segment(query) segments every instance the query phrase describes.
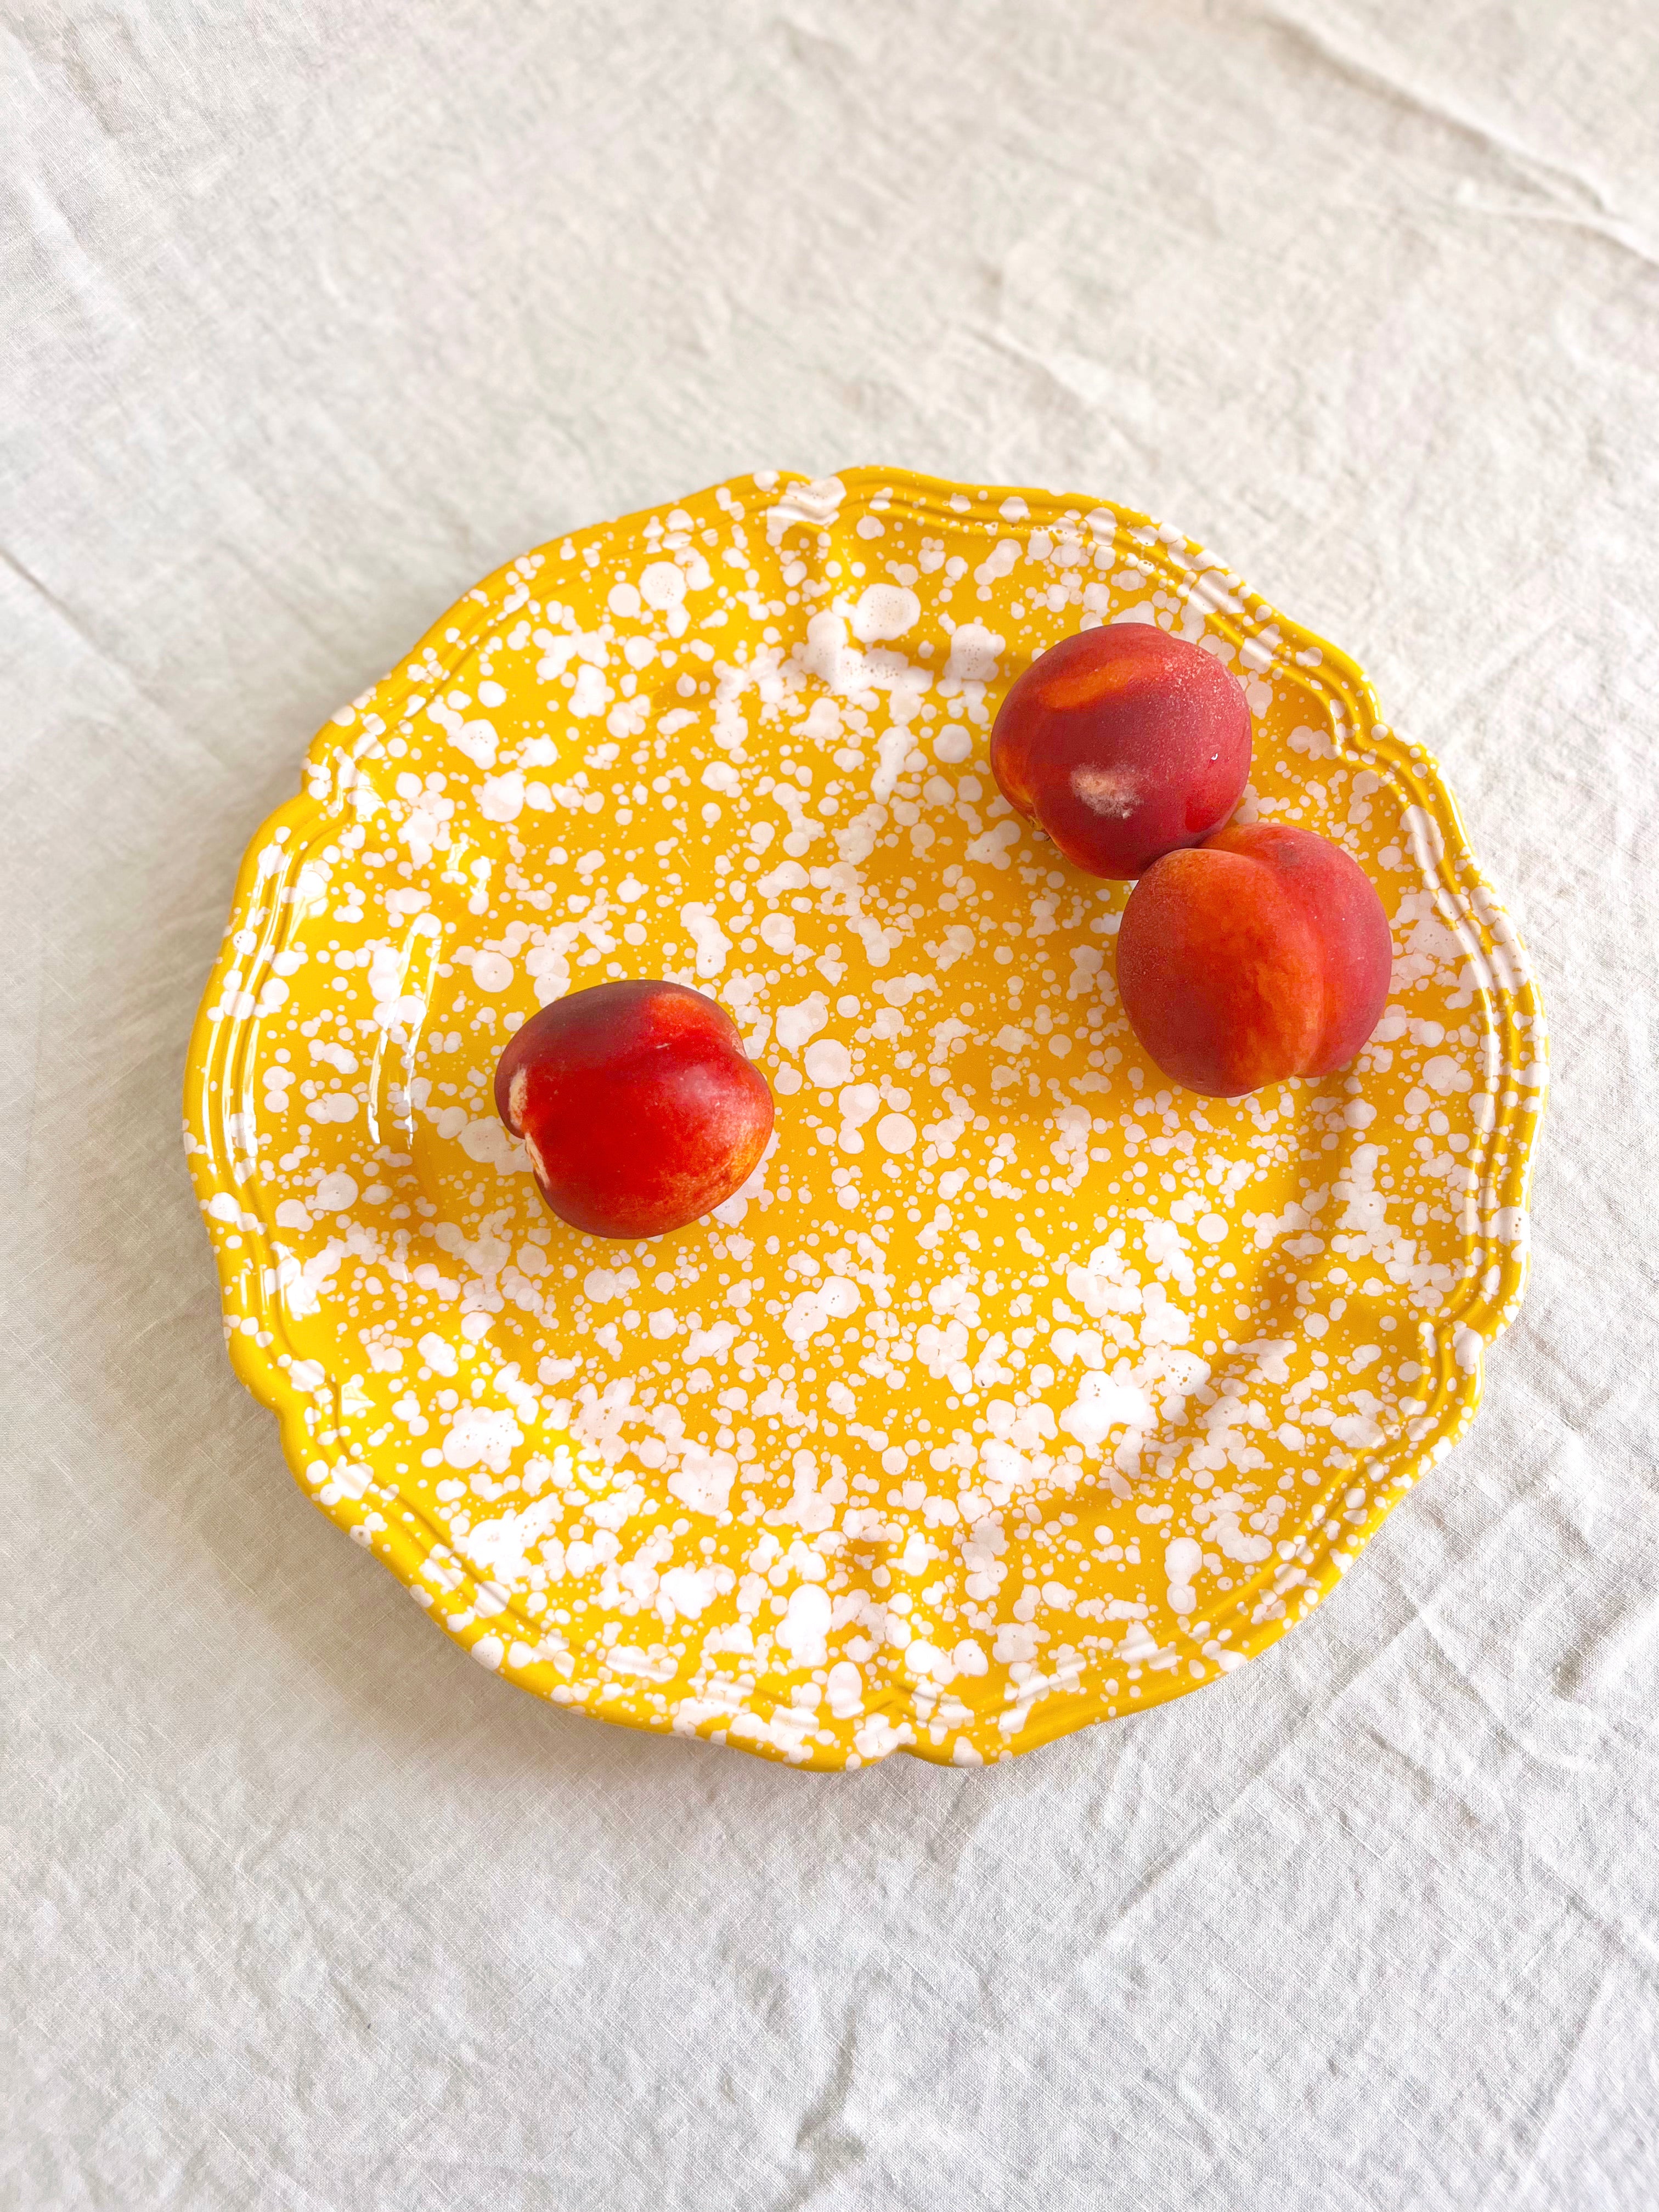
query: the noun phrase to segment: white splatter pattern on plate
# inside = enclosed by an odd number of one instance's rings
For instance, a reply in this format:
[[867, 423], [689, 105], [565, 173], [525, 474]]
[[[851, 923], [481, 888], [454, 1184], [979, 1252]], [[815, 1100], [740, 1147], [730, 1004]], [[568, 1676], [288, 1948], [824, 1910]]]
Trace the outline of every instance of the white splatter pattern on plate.
[[[1195, 1687], [1256, 1655], [1329, 1591], [1383, 1515], [1471, 1417], [1485, 1349], [1524, 1281], [1526, 1177], [1546, 1060], [1534, 987], [1432, 762], [1382, 726], [1364, 678], [1177, 533], [1103, 502], [864, 471], [819, 482], [763, 474], [540, 548], [484, 581], [313, 744], [303, 790], [254, 839], [191, 1048], [185, 1139], [216, 1254], [237, 1370], [282, 1417], [285, 1450], [308, 1492], [484, 1664], [566, 1705], [827, 1768], [909, 1753], [975, 1765]], [[1139, 1051], [1115, 997], [1111, 945], [1127, 889], [1080, 876], [1000, 799], [985, 761], [990, 719], [1012, 678], [1061, 635], [1109, 620], [1154, 621], [1215, 651], [1246, 684], [1256, 750], [1245, 810], [1337, 837], [1378, 883], [1395, 933], [1394, 994], [1378, 1033], [1350, 1071], [1226, 1103], [1175, 1091]], [[763, 1166], [714, 1218], [648, 1244], [605, 1244], [548, 1218], [489, 1099], [500, 1047], [536, 1005], [593, 981], [673, 975], [726, 1004], [778, 1096], [778, 1131]]]

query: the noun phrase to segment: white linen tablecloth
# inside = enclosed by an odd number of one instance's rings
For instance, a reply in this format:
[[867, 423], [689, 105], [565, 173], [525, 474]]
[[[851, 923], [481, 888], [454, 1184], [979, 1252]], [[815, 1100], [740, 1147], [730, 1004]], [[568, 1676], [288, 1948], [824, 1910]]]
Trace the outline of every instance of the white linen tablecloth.
[[[547, 2208], [562, 2212], [1134, 2207], [1649, 2211], [1659, 2200], [1659, 1575], [1654, 1433], [1659, 602], [1659, 25], [1650, 0], [1263, 0], [1263, 5], [797, 0], [721, 5], [18, 0], [0, 16], [0, 638], [3, 638], [3, 1596], [0, 1598], [0, 2203], [34, 2207]], [[1556, 1071], [1535, 1188], [1534, 1282], [1471, 1438], [1404, 1503], [1328, 1607], [1258, 1664], [1188, 1700], [977, 1774], [893, 1762], [840, 1779], [596, 1726], [541, 1706], [472, 1667], [289, 1483], [272, 1422], [234, 1382], [177, 1133], [182, 1053], [246, 838], [295, 781], [309, 734], [486, 568], [547, 536], [757, 467], [868, 462], [1104, 494], [1176, 523], [1369, 668], [1389, 719], [1437, 750], [1541, 975]]]

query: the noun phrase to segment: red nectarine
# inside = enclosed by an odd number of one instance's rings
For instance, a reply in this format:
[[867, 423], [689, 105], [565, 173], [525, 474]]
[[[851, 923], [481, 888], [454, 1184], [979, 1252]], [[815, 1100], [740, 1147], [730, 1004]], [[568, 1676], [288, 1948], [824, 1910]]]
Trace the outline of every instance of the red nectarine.
[[525, 1142], [540, 1194], [554, 1214], [577, 1229], [609, 1238], [649, 1238], [686, 1225], [733, 1194], [758, 1162], [772, 1129], [774, 1105], [767, 1083], [745, 1054], [737, 1027], [725, 1010], [702, 994], [669, 981], [643, 980], [607, 983], [574, 993], [541, 1009], [511, 1040], [498, 1061], [494, 1088], [497, 1111], [507, 1127]]
[[1136, 878], [1163, 854], [1196, 843], [1226, 821], [1243, 793], [1251, 760], [1251, 719], [1241, 685], [1210, 653], [1149, 623], [1119, 623], [1074, 634], [1049, 648], [1018, 678], [1001, 703], [991, 735], [991, 764], [1000, 789], [1018, 812], [1036, 821], [1073, 864], [1098, 876]]
[[1261, 823], [1224, 829], [1195, 848], [1170, 853], [1141, 876], [1125, 908], [1117, 940], [1116, 975], [1124, 1007], [1140, 1043], [1162, 1071], [1189, 1090], [1212, 1096], [1234, 1097], [1293, 1075], [1320, 1077], [1352, 1060], [1375, 1029], [1389, 995], [1392, 949], [1389, 927], [1377, 893], [1361, 867], [1340, 847], [1311, 831]]

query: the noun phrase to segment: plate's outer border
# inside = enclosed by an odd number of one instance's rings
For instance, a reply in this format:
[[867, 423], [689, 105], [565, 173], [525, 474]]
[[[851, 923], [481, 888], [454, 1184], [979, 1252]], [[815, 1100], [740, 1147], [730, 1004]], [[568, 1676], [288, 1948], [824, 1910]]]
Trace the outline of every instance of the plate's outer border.
[[[1528, 1204], [1534, 1151], [1547, 1093], [1547, 1038], [1537, 985], [1515, 929], [1474, 858], [1466, 827], [1437, 759], [1383, 724], [1370, 681], [1348, 653], [1285, 615], [1194, 541], [1112, 501], [1026, 486], [968, 486], [898, 469], [859, 467], [825, 481], [788, 471], [728, 479], [731, 488], [805, 495], [796, 520], [815, 526], [819, 487], [832, 484], [842, 521], [877, 493], [956, 531], [964, 524], [951, 499], [968, 494], [998, 533], [1026, 536], [1070, 513], [1109, 514], [1117, 529], [1143, 533], [1134, 560], [1175, 593], [1200, 596], [1208, 623], [1240, 648], [1275, 628], [1274, 678], [1300, 685], [1317, 704], [1340, 759], [1376, 772], [1400, 793], [1419, 864], [1441, 918], [1462, 943], [1486, 1016], [1486, 1086], [1496, 1110], [1463, 1221], [1465, 1270], [1460, 1288], [1426, 1328], [1435, 1349], [1432, 1395], [1394, 1451], [1375, 1455], [1393, 1470], [1331, 1547], [1300, 1562], [1229, 1668], [1261, 1655], [1328, 1595], [1401, 1498], [1465, 1432], [1481, 1399], [1485, 1351], [1516, 1315], [1528, 1272]], [[190, 1036], [184, 1084], [185, 1145], [203, 1213], [236, 1230], [252, 1248], [233, 1253], [214, 1241], [228, 1352], [239, 1380], [278, 1417], [283, 1452], [300, 1489], [362, 1547], [371, 1549], [421, 1603], [430, 1603], [418, 1580], [439, 1536], [422, 1520], [363, 1527], [356, 1494], [320, 1466], [306, 1415], [312, 1401], [283, 1372], [283, 1310], [266, 1224], [239, 1201], [251, 1165], [239, 1146], [239, 1110], [260, 1012], [252, 993], [226, 991], [230, 971], [255, 977], [276, 948], [284, 898], [319, 829], [325, 843], [349, 807], [356, 767], [346, 714], [322, 726], [302, 761], [303, 789], [265, 818], [242, 857], [224, 939]], [[1148, 1680], [1127, 1711], [1070, 1691], [1048, 1695], [998, 1756], [1025, 1752], [1106, 1717], [1127, 1717], [1208, 1683], [1175, 1666]], [[607, 1721], [661, 1733], [676, 1723], [629, 1703], [621, 1684], [607, 1683], [593, 1707], [562, 1683], [549, 1689], [508, 1664], [481, 1621], [470, 1634], [436, 1623], [488, 1666], [536, 1692]], [[393, 669], [430, 651], [442, 661], [465, 650], [479, 601], [505, 586], [507, 562], [453, 604]], [[846, 1751], [807, 1745], [795, 1750], [721, 1729], [719, 1740], [763, 1756], [830, 1771], [849, 1764]], [[952, 1764], [953, 1752], [920, 1737], [895, 1747], [938, 1764]], [[660, 512], [656, 504], [597, 527], [621, 529]], [[251, 915], [258, 917], [252, 953], [234, 949]], [[476, 1580], [459, 1553], [449, 1553], [449, 1572]]]

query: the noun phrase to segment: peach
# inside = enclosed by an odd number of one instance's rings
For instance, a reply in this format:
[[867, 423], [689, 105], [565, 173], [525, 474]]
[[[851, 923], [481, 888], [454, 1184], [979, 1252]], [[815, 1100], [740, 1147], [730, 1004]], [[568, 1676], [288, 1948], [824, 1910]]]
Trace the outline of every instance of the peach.
[[1389, 997], [1391, 933], [1379, 896], [1363, 869], [1340, 847], [1311, 831], [1260, 823], [1224, 829], [1195, 848], [1170, 853], [1146, 870], [1127, 900], [1117, 939], [1116, 973], [1120, 994], [1135, 1034], [1159, 1069], [1190, 1091], [1217, 1097], [1237, 1097], [1292, 1075], [1321, 1077], [1352, 1060], [1373, 1031]]
[[1199, 842], [1228, 819], [1244, 790], [1251, 760], [1250, 712], [1239, 683], [1210, 653], [1149, 623], [1118, 623], [1074, 634], [1049, 648], [1018, 678], [1004, 698], [992, 732], [991, 764], [1000, 787], [1015, 810], [1037, 823], [1073, 864], [1097, 876], [1136, 878], [1164, 854]]
[[497, 1113], [511, 1133], [524, 1139], [541, 1196], [554, 1214], [574, 1228], [599, 1237], [635, 1239], [658, 1237], [705, 1215], [738, 1188], [761, 1158], [772, 1128], [774, 1105], [767, 1083], [744, 1053], [737, 1026], [722, 1007], [700, 993], [670, 981], [643, 980], [608, 983], [576, 992], [541, 1009], [510, 1040], [497, 1065], [494, 1088]]

